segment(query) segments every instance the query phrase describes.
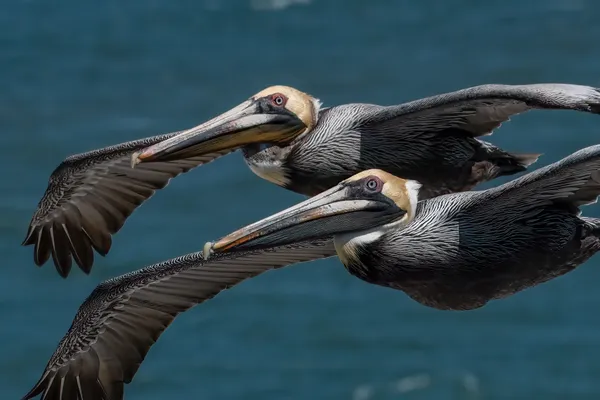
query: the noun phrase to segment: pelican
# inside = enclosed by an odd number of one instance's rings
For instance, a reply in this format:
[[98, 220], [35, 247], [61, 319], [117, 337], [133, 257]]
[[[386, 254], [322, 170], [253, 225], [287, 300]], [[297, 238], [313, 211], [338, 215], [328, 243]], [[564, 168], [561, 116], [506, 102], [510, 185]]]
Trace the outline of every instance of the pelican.
[[538, 154], [512, 154], [481, 140], [480, 136], [487, 135], [512, 116], [533, 109], [566, 109], [600, 114], [600, 92], [594, 87], [566, 84], [533, 84], [529, 85], [482, 85], [393, 106], [351, 104], [322, 108], [319, 100], [294, 88], [275, 86], [265, 89], [231, 110], [192, 129], [126, 143], [69, 157], [59, 165], [51, 175], [48, 186], [32, 218], [23, 245], [34, 245], [34, 263], [42, 267], [51, 257], [59, 274], [65, 278], [69, 275], [73, 260], [87, 274], [94, 263], [94, 250], [103, 257], [110, 251], [112, 234], [119, 231], [133, 211], [176, 176], [240, 148], [250, 169], [262, 178], [303, 195], [312, 196], [363, 170], [378, 168], [422, 183], [420, 195], [423, 199], [445, 193], [469, 190], [481, 182], [523, 171], [538, 158]]
[[469, 310], [481, 307], [491, 300], [506, 297], [569, 272], [595, 254], [600, 248], [600, 219], [580, 217], [580, 206], [596, 202], [600, 191], [600, 144], [580, 150], [562, 160], [492, 189], [448, 194], [418, 202], [420, 185], [417, 181], [401, 179], [381, 170], [364, 171], [322, 193], [295, 206], [241, 229], [215, 242], [205, 244], [205, 255], [257, 250], [325, 238], [332, 236], [337, 254], [349, 273], [367, 282], [403, 291], [412, 299], [426, 306], [442, 310]]
[[80, 399], [123, 399], [124, 384], [130, 383], [152, 345], [179, 314], [246, 280], [269, 270], [337, 255], [351, 273], [368, 282], [403, 290], [414, 299], [428, 306], [443, 309], [466, 310], [482, 306], [488, 299], [503, 297], [571, 271], [599, 250], [598, 219], [579, 217], [579, 206], [594, 202], [600, 192], [600, 145], [581, 150], [558, 162], [494, 189], [445, 195], [418, 202], [420, 183], [399, 178], [380, 170], [363, 171], [328, 190], [295, 206], [205, 245], [203, 251], [182, 256], [100, 283], [80, 307], [70, 328], [60, 342], [37, 383], [22, 399], [31, 399], [41, 394], [45, 400]]

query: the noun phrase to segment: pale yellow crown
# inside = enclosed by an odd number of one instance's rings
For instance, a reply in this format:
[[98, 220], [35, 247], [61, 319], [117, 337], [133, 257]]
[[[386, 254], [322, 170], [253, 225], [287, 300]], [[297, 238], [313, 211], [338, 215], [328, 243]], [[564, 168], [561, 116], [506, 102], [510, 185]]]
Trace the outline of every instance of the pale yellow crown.
[[321, 104], [319, 100], [308, 94], [288, 86], [276, 85], [265, 89], [252, 96], [253, 99], [268, 97], [278, 93], [284, 95], [287, 99], [285, 106], [286, 109], [294, 113], [307, 127], [306, 131], [310, 131], [316, 125], [318, 114]]

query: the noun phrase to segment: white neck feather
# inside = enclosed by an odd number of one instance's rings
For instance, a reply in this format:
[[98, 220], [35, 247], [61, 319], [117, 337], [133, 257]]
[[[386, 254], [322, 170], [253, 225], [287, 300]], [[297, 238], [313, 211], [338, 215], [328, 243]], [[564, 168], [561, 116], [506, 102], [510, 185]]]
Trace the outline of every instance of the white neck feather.
[[406, 189], [410, 205], [410, 209], [407, 213], [409, 216], [407, 223], [414, 219], [416, 211], [419, 198], [419, 191], [422, 186], [418, 181], [412, 180], [407, 180], [405, 184]]
[[311, 126], [307, 126], [305, 130], [300, 134], [297, 136], [295, 140], [298, 140], [302, 138], [309, 133], [314, 129], [318, 122], [320, 108], [321, 110], [322, 103], [319, 99], [312, 97], [311, 98], [311, 102], [313, 109], [312, 117], [313, 121]]
[[319, 112], [322, 106], [322, 102], [318, 99], [313, 97], [312, 99], [313, 109], [313, 113], [315, 121], [315, 123], [318, 119]]
[[379, 240], [385, 233], [400, 229], [407, 225], [407, 214], [403, 218], [396, 220], [384, 225], [373, 228], [368, 230], [352, 232], [341, 234], [334, 236], [334, 245], [339, 258], [344, 264], [348, 264], [351, 260], [358, 260], [358, 251], [361, 247], [365, 247]]

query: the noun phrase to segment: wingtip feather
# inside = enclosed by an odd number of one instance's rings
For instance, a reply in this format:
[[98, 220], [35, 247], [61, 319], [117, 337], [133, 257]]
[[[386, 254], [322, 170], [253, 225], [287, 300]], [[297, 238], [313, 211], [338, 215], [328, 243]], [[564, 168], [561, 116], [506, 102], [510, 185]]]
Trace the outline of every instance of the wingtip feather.
[[30, 225], [27, 232], [24, 240], [22, 241], [21, 246], [26, 246], [31, 245], [35, 243], [35, 240], [32, 240], [34, 231], [35, 231], [34, 227]]
[[590, 101], [588, 101], [588, 103], [589, 111], [594, 114], [600, 114], [600, 88], [591, 88], [592, 90], [592, 94], [590, 97]]
[[47, 379], [48, 375], [46, 372], [38, 381], [31, 390], [22, 397], [21, 400], [29, 400], [34, 398], [40, 394], [44, 391], [44, 385]]
[[518, 164], [524, 167], [528, 167], [538, 161], [539, 157], [540, 157], [544, 154], [542, 153], [524, 153], [520, 154], [513, 154], [514, 159], [516, 160]]

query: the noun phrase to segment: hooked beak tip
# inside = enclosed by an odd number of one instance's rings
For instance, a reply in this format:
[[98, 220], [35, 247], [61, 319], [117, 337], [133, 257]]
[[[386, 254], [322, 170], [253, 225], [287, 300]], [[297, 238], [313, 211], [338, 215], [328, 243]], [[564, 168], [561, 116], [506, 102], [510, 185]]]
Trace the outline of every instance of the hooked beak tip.
[[212, 248], [214, 243], [212, 242], [206, 242], [203, 248], [203, 257], [205, 261], [208, 260], [213, 253], [213, 252]]
[[130, 162], [132, 170], [141, 160], [139, 158], [140, 152], [134, 152], [131, 157], [131, 161]]
[[147, 161], [151, 158], [153, 154], [152, 153], [147, 151], [148, 150], [141, 150], [143, 151], [138, 151], [133, 153], [131, 157], [131, 168], [135, 168], [136, 165], [145, 161]]

